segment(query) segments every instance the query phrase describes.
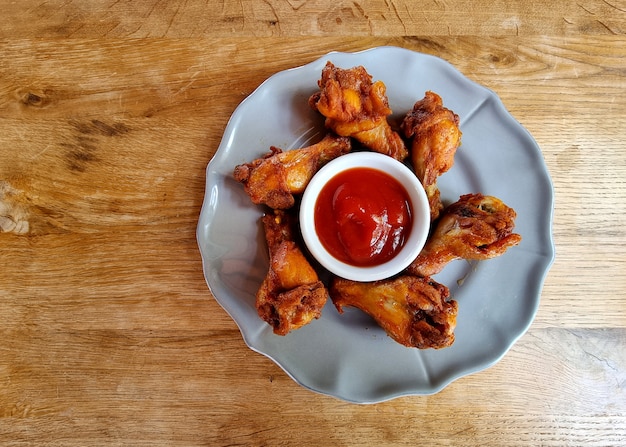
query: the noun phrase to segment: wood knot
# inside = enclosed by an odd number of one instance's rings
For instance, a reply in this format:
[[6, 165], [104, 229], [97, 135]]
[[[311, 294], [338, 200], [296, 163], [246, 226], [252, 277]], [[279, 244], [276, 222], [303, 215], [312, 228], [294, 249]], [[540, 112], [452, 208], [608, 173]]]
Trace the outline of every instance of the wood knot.
[[18, 91], [17, 95], [20, 103], [28, 107], [41, 108], [48, 106], [51, 102], [51, 96], [50, 92], [46, 90], [29, 89], [25, 91], [23, 90]]
[[27, 216], [26, 208], [22, 205], [21, 201], [23, 193], [12, 187], [8, 182], [0, 180], [0, 233], [6, 232], [7, 233], [11, 232], [17, 234], [25, 234], [29, 232], [30, 226]]
[[487, 55], [486, 58], [490, 65], [495, 66], [502, 66], [507, 67], [512, 66], [516, 63], [517, 59], [514, 54], [502, 52], [498, 53], [494, 52]]

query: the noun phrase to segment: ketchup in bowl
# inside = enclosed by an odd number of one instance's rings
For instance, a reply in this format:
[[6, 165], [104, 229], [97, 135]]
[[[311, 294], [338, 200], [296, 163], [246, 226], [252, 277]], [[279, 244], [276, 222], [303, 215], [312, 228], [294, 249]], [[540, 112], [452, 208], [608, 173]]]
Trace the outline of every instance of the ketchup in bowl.
[[303, 239], [311, 255], [325, 268], [332, 273], [343, 278], [356, 281], [373, 281], [388, 278], [402, 271], [415, 259], [425, 244], [430, 225], [430, 211], [425, 191], [415, 174], [405, 165], [389, 156], [372, 152], [354, 152], [336, 158], [324, 165], [313, 177], [305, 189], [300, 206], [299, 217]]
[[392, 176], [378, 169], [366, 167], [356, 167], [341, 172], [330, 179], [322, 188], [318, 196], [314, 211], [314, 219], [315, 229], [321, 242], [328, 252], [341, 261], [356, 266], [370, 266], [383, 263], [394, 257], [405, 243], [411, 230], [412, 218], [410, 200], [406, 189]]

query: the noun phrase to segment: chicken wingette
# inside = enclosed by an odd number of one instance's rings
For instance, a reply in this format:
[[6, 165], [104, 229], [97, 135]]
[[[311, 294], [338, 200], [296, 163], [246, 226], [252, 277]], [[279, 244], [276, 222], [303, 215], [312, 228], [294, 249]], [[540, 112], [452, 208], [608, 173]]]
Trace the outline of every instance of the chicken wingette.
[[309, 102], [312, 108], [320, 112], [325, 118], [325, 126], [339, 135], [353, 138], [366, 147], [374, 151], [388, 155], [398, 160], [403, 160], [408, 156], [408, 151], [400, 135], [392, 129], [387, 118], [393, 111], [389, 108], [385, 84], [381, 81], [372, 82], [372, 78], [365, 68], [360, 66], [344, 70], [335, 66], [328, 61], [322, 72], [321, 79], [317, 82], [321, 90], [310, 97]]
[[316, 272], [304, 255], [296, 241], [295, 234], [297, 224], [293, 215], [281, 210], [274, 210], [274, 212], [264, 215], [262, 219], [269, 253], [269, 270], [256, 295], [256, 308], [260, 317], [273, 327], [274, 334], [284, 335], [307, 324], [320, 317], [322, 309], [328, 299], [328, 291], [318, 277]]
[[449, 288], [428, 278], [405, 275], [391, 279], [372, 282], [358, 282], [335, 277], [330, 285], [330, 297], [340, 313], [344, 307], [349, 306], [357, 308], [371, 316], [376, 322], [389, 336], [402, 345], [423, 349], [431, 348], [438, 349], [450, 346], [454, 341], [458, 305], [456, 301], [449, 299]]
[[479, 194], [467, 194], [460, 197], [458, 201], [445, 208], [432, 234], [418, 256], [407, 269], [410, 274], [421, 276], [430, 276], [440, 272], [449, 262], [456, 259], [477, 260], [489, 259], [503, 254], [509, 247], [519, 244], [521, 240], [521, 235], [513, 233], [517, 213], [496, 197]]
[[410, 158], [415, 172], [425, 189], [429, 202], [431, 213], [431, 221], [435, 221], [443, 207], [437, 183], [437, 178], [453, 166], [455, 153], [461, 142], [461, 132], [459, 128], [459, 116], [443, 106], [443, 102], [440, 96], [435, 93], [427, 91], [424, 98], [416, 102], [413, 108], [405, 117], [401, 125], [401, 129], [405, 136], [410, 142]]
[[272, 145], [270, 153], [254, 161], [236, 166], [234, 170], [234, 178], [244, 185], [245, 190], [254, 204], [264, 204], [274, 209], [288, 209], [295, 204], [294, 194], [302, 193], [315, 173], [325, 164], [331, 160], [350, 151], [351, 147], [350, 138], [329, 134], [312, 146], [285, 151]]

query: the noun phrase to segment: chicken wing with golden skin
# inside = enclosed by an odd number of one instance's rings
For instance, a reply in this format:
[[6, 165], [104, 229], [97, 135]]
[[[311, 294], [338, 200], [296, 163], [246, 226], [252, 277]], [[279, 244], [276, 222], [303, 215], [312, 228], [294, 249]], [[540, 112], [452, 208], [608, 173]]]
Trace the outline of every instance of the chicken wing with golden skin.
[[312, 177], [322, 166], [331, 160], [350, 151], [352, 146], [349, 138], [328, 134], [319, 142], [307, 147], [285, 151], [275, 147], [271, 147], [271, 152], [265, 156], [248, 163], [235, 166], [234, 177], [238, 182], [243, 183], [246, 192], [254, 204], [264, 204], [274, 209], [288, 209], [295, 204], [294, 194], [302, 193]]
[[273, 327], [274, 334], [285, 335], [291, 331], [299, 328], [320, 317], [322, 309], [328, 299], [328, 291], [318, 277], [317, 273], [306, 258], [295, 240], [296, 223], [295, 216], [279, 209], [262, 217], [269, 254], [269, 271], [256, 295], [256, 308], [260, 317]]
[[400, 135], [391, 128], [387, 118], [392, 112], [388, 104], [385, 84], [381, 81], [372, 82], [372, 76], [361, 66], [345, 69], [335, 67], [331, 62], [328, 62], [322, 71], [321, 79], [317, 82], [321, 91], [312, 95], [309, 100], [311, 107], [320, 112], [325, 118], [326, 127], [343, 136], [352, 137], [371, 150], [391, 156], [396, 159], [403, 160], [408, 156], [408, 151]]
[[348, 306], [355, 307], [370, 315], [387, 334], [400, 344], [421, 349], [431, 348], [438, 349], [450, 346], [454, 341], [454, 332], [458, 310], [458, 305], [456, 301], [449, 299], [449, 289], [429, 278], [406, 275], [391, 279], [372, 282], [357, 282], [336, 277], [332, 282], [330, 288], [330, 296], [339, 312], [343, 312], [343, 307]]
[[513, 233], [515, 222], [516, 212], [496, 197], [479, 194], [465, 194], [459, 200], [445, 208], [432, 234], [429, 238], [425, 246], [416, 259], [407, 269], [410, 274], [421, 276], [430, 276], [440, 272], [446, 264], [455, 259], [478, 260], [489, 259], [503, 254], [507, 249], [520, 243], [521, 235]]
[[410, 142], [410, 157], [414, 170], [424, 187], [429, 200], [431, 215], [431, 220], [435, 220], [439, 215], [443, 207], [437, 185], [437, 178], [453, 166], [455, 153], [461, 142], [461, 132], [459, 128], [459, 116], [443, 106], [443, 102], [440, 96], [428, 90], [423, 98], [415, 103], [413, 108], [405, 117], [401, 125], [401, 129], [405, 136]]

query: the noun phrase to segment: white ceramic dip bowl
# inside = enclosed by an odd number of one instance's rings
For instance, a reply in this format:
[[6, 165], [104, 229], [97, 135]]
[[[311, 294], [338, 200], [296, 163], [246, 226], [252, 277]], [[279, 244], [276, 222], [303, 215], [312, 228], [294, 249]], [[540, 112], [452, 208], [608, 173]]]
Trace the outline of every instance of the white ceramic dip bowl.
[[[311, 254], [322, 266], [335, 275], [346, 279], [363, 282], [379, 280], [391, 277], [401, 272], [414, 260], [422, 249], [427, 239], [430, 226], [430, 214], [428, 200], [423, 187], [414, 172], [405, 165], [389, 156], [373, 152], [353, 152], [339, 157], [329, 162], [316, 173], [307, 186], [302, 198], [299, 217], [302, 235], [306, 246]], [[370, 168], [388, 174], [400, 183], [406, 192], [411, 218], [408, 235], [393, 257], [381, 263], [373, 265], [358, 265], [340, 260], [327, 249], [320, 239], [315, 222], [315, 210], [320, 193], [328, 182], [336, 176], [352, 168]]]

